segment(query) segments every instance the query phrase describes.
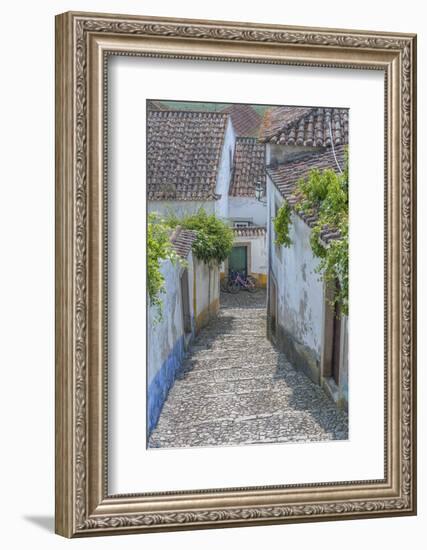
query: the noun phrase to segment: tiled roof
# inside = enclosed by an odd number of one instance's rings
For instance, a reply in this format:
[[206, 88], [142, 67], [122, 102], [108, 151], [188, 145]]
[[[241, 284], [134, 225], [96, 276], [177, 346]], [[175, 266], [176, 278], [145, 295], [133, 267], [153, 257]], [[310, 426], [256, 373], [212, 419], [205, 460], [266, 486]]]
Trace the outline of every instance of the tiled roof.
[[228, 115], [222, 113], [179, 111], [147, 111], [147, 192], [148, 200], [214, 200], [219, 198], [216, 192], [216, 182], [221, 156]]
[[330, 131], [332, 130], [333, 141], [335, 146], [348, 144], [348, 129], [349, 113], [347, 108], [314, 108], [292, 107], [276, 107], [266, 112], [260, 130], [259, 137], [261, 141], [275, 144], [317, 147], [326, 147], [331, 145]]
[[253, 136], [257, 135], [259, 130], [262, 119], [261, 115], [250, 105], [244, 104], [232, 104], [224, 108], [222, 112], [230, 114], [233, 126], [237, 136]]
[[247, 227], [233, 227], [233, 232], [236, 237], [249, 236], [261, 236], [266, 234], [266, 227], [264, 226], [249, 226]]
[[254, 138], [237, 138], [236, 141], [233, 166], [233, 176], [229, 191], [229, 196], [255, 196], [255, 187], [257, 182], [260, 182], [264, 189], [266, 180], [265, 169], [265, 145], [260, 143]]
[[[292, 207], [295, 207], [298, 199], [295, 193], [298, 180], [307, 177], [310, 170], [317, 169], [321, 171], [325, 169], [331, 169], [337, 172], [338, 170], [332, 149], [331, 148], [321, 151], [313, 151], [309, 153], [303, 154], [297, 158], [287, 163], [279, 165], [274, 168], [268, 167], [267, 171], [274, 184], [281, 194]], [[327, 242], [340, 236], [336, 230], [325, 229], [321, 234], [322, 239]], [[312, 228], [317, 220], [317, 215], [309, 215], [305, 214], [300, 211], [296, 211], [299, 216]], [[341, 169], [344, 167], [344, 146], [340, 146], [335, 148], [337, 160]]]
[[185, 259], [190, 252], [193, 243], [197, 236], [196, 232], [192, 230], [184, 229], [178, 225], [170, 236], [170, 240], [174, 249], [178, 255]]

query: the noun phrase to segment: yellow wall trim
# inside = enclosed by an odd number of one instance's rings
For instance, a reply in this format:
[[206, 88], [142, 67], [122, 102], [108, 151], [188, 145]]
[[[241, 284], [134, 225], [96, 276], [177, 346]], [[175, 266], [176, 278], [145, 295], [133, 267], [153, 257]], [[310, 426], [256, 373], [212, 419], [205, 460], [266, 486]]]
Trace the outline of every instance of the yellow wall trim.
[[218, 298], [211, 302], [210, 306], [203, 309], [197, 316], [195, 320], [195, 328], [197, 334], [203, 327], [207, 325], [211, 318], [217, 316], [219, 309], [219, 298]]
[[251, 275], [252, 276], [257, 279], [259, 287], [264, 288], [268, 287], [267, 286], [267, 274], [261, 273], [256, 273], [252, 272]]

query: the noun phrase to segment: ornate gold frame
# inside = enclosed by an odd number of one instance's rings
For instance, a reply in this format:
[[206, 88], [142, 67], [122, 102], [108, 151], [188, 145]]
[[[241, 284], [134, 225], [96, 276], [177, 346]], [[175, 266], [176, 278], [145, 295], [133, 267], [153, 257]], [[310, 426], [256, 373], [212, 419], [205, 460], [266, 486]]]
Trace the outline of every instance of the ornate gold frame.
[[[186, 20], [67, 12], [56, 17], [56, 403], [56, 532], [67, 537], [138, 532], [374, 517], [416, 514], [416, 460], [415, 389], [416, 239], [415, 194], [416, 146], [415, 136], [416, 102], [416, 35], [291, 27], [229, 22]], [[108, 496], [106, 480], [106, 290], [104, 282], [105, 251], [105, 177], [106, 57], [112, 54], [247, 62], [374, 69], [385, 71], [386, 261], [386, 368], [385, 479], [290, 486]]]

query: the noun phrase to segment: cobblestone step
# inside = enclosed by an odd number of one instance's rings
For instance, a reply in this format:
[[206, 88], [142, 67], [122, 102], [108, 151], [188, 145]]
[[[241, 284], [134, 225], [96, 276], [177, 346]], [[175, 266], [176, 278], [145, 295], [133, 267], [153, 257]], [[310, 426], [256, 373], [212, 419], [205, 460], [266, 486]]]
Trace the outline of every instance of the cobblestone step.
[[173, 399], [192, 397], [196, 391], [199, 395], [203, 397], [207, 396], [220, 395], [228, 393], [247, 393], [251, 391], [283, 391], [282, 387], [278, 384], [267, 373], [263, 376], [243, 377], [236, 380], [229, 380], [221, 382], [213, 381], [207, 382], [206, 380], [200, 381], [176, 380], [174, 388], [170, 391], [178, 393]]
[[321, 388], [310, 381], [300, 372], [294, 369], [284, 355], [276, 350], [266, 337], [265, 291], [255, 294], [222, 295], [222, 304], [219, 316], [204, 329], [193, 344], [176, 381], [170, 391], [164, 406], [157, 426], [150, 436], [149, 448], [176, 447], [319, 441], [348, 438], [348, 423], [346, 415], [337, 409], [334, 403], [328, 399]]
[[[178, 380], [202, 383], [204, 382], [208, 383], [256, 378], [262, 376], [267, 376], [273, 381], [277, 380], [285, 376], [284, 371], [284, 365], [277, 361], [274, 362], [274, 365], [258, 362], [253, 364], [245, 362], [240, 363], [230, 361], [222, 367], [221, 363], [215, 362], [204, 365], [197, 365], [195, 368], [187, 367], [180, 372], [178, 376]], [[294, 375], [291, 372], [290, 376]]]
[[188, 358], [184, 363], [182, 368], [183, 372], [198, 370], [225, 370], [231, 368], [238, 368], [243, 367], [254, 368], [268, 364], [269, 371], [271, 372], [271, 366], [275, 364], [278, 366], [284, 364], [284, 359], [278, 354], [267, 351], [262, 353], [262, 356], [254, 356], [253, 360], [249, 363], [248, 358], [242, 355], [241, 349], [240, 352], [236, 351], [235, 353], [224, 351], [222, 353], [214, 354], [207, 353], [206, 355]]
[[184, 421], [189, 424], [198, 420], [206, 420], [219, 417], [225, 413], [231, 419], [242, 417], [254, 417], [265, 414], [267, 415], [283, 413], [308, 414], [315, 413], [323, 406], [322, 413], [334, 416], [336, 409], [332, 402], [326, 409], [320, 392], [311, 391], [309, 395], [296, 394], [284, 383], [273, 393], [269, 388], [264, 390], [253, 390], [246, 392], [232, 393], [228, 392], [205, 395], [195, 403], [192, 395], [184, 396], [180, 394], [176, 397], [172, 395], [170, 400], [165, 404], [163, 410], [168, 419], [173, 423]]
[[220, 440], [222, 445], [229, 445], [318, 441], [324, 441], [345, 438], [347, 429], [345, 424], [341, 426], [342, 430], [340, 433], [338, 423], [334, 427], [334, 431], [324, 427], [314, 418], [294, 411], [287, 411], [287, 413], [244, 416], [231, 419], [227, 416], [221, 417], [213, 420], [198, 421], [191, 424], [179, 423], [165, 423], [161, 433], [152, 439], [152, 447], [176, 447], [216, 445]]

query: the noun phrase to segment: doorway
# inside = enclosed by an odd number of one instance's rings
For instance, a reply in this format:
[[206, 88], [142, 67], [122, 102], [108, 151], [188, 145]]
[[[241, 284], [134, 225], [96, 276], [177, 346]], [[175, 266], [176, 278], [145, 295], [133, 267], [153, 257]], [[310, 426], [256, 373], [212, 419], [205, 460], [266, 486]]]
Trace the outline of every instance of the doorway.
[[240, 273], [247, 277], [248, 273], [248, 251], [247, 246], [234, 246], [231, 251], [228, 264], [229, 266], [229, 271], [235, 271]]
[[277, 293], [275, 281], [274, 282], [273, 277], [270, 278], [269, 295], [269, 299], [270, 321], [270, 330], [273, 337], [276, 338], [277, 332]]
[[340, 305], [335, 299], [340, 288], [339, 281], [335, 281], [326, 285], [324, 298], [325, 302], [324, 317], [322, 364], [321, 376], [329, 383], [333, 383], [331, 387], [339, 387], [340, 381], [340, 373], [342, 362], [341, 354], [342, 342], [342, 311]]
[[182, 310], [183, 320], [183, 328], [186, 335], [192, 333], [191, 319], [190, 302], [189, 291], [188, 270], [184, 269], [180, 279], [181, 293]]
[[331, 376], [335, 382], [338, 387], [339, 383], [340, 364], [341, 332], [341, 309], [336, 302], [334, 307], [333, 330], [332, 356], [331, 365]]

